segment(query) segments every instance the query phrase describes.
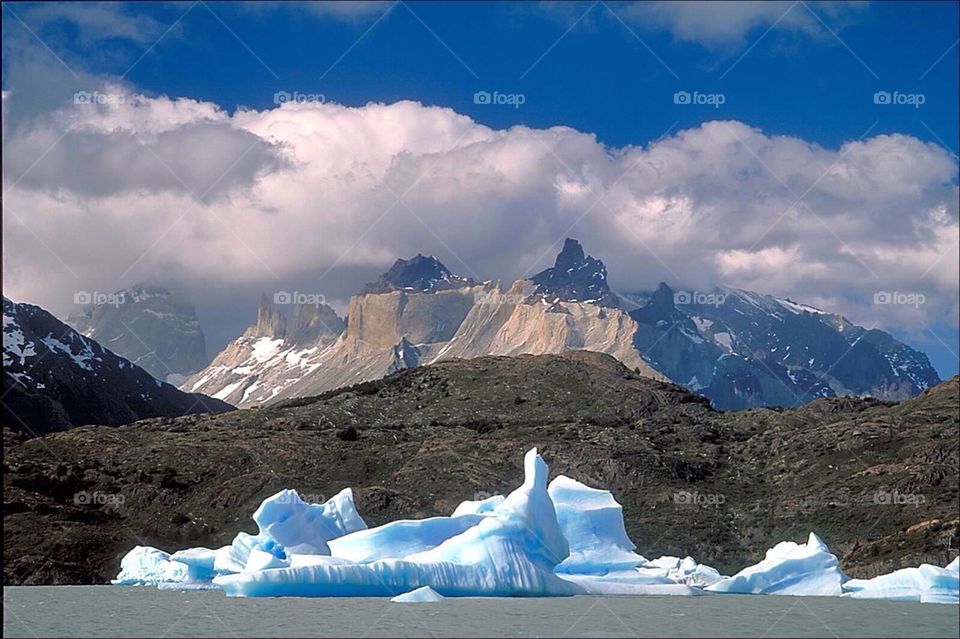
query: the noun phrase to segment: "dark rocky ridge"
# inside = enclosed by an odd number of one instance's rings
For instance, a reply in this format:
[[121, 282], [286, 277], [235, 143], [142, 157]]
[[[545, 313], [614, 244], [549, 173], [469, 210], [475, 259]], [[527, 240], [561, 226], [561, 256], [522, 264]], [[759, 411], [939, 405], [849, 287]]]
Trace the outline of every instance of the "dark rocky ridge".
[[69, 327], [41, 308], [33, 305], [15, 303], [4, 297], [4, 361], [2, 409], [4, 427], [31, 435], [66, 429], [79, 425], [95, 423], [114, 426], [150, 417], [169, 417], [202, 412], [222, 412], [234, 408], [225, 402], [200, 394], [183, 392], [154, 378], [147, 372]]
[[472, 279], [453, 274], [449, 269], [433, 256], [428, 257], [418, 254], [409, 260], [398, 259], [389, 270], [381, 275], [376, 282], [370, 283], [365, 286], [362, 293], [366, 294], [375, 293], [385, 293], [398, 290], [429, 292], [476, 284]]
[[[101, 583], [115, 575], [120, 557], [136, 543], [169, 549], [227, 544], [237, 531], [256, 532], [250, 517], [261, 499], [287, 486], [317, 497], [353, 486], [360, 513], [371, 526], [395, 519], [449, 514], [461, 500], [512, 490], [521, 481], [523, 452], [538, 445], [555, 475], [562, 473], [594, 486], [608, 488], [623, 505], [627, 530], [644, 556], [687, 553], [728, 573], [760, 559], [767, 548], [784, 539], [802, 540], [813, 529], [828, 542], [851, 575], [868, 576], [924, 561], [944, 565], [955, 556], [958, 543], [958, 377], [899, 404], [851, 398], [821, 398], [795, 410], [755, 409], [722, 414], [679, 386], [639, 377], [608, 356], [582, 351], [558, 355], [481, 358], [449, 361], [402, 371], [380, 380], [259, 409], [145, 421], [116, 428], [86, 427], [29, 440], [5, 429], [4, 484], [4, 559], [6, 584]], [[76, 503], [78, 492], [90, 503]]]
[[581, 244], [575, 239], [567, 238], [560, 253], [556, 257], [554, 266], [534, 275], [531, 279], [537, 286], [535, 293], [542, 296], [547, 301], [560, 300], [574, 302], [591, 302], [604, 306], [621, 308], [621, 300], [611, 292], [608, 284], [606, 267], [601, 261], [590, 256], [586, 256]]

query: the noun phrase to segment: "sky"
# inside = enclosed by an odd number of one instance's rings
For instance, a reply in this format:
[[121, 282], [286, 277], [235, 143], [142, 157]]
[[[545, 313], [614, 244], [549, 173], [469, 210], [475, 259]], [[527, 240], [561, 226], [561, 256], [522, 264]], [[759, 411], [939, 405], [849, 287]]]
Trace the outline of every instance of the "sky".
[[958, 372], [958, 268], [958, 3], [662, 2], [504, 3], [414, 2], [328, 3], [3, 3], [4, 294], [67, 316], [78, 291], [112, 291], [138, 282], [161, 283], [192, 298], [214, 352], [251, 322], [260, 293], [290, 290], [319, 294], [342, 311], [350, 294], [400, 257], [431, 253], [462, 275], [508, 282], [549, 266], [566, 236], [576, 237], [609, 267], [611, 286], [622, 291], [649, 290], [664, 280], [676, 288], [741, 287], [799, 300], [888, 331], [925, 352], [943, 377]]

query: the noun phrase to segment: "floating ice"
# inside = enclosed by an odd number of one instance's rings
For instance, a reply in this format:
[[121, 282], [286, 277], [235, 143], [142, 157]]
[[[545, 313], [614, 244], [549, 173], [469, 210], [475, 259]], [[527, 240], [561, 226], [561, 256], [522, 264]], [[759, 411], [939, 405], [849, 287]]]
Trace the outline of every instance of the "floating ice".
[[763, 561], [742, 570], [734, 576], [723, 579], [707, 587], [707, 591], [727, 593], [821, 596], [840, 596], [841, 584], [847, 579], [840, 568], [838, 560], [819, 537], [811, 532], [806, 544], [800, 544], [790, 541], [781, 542], [768, 551]]
[[700, 588], [704, 588], [727, 578], [711, 567], [697, 562], [693, 558], [688, 556], [682, 559], [670, 556], [663, 556], [649, 562], [649, 566], [639, 569], [643, 573], [655, 574], [655, 571], [661, 570], [665, 571], [665, 576], [672, 581]]
[[461, 596], [570, 595], [585, 592], [582, 588], [555, 575], [552, 570], [569, 554], [569, 547], [558, 523], [554, 507], [547, 491], [548, 466], [533, 448], [524, 458], [525, 482], [498, 506], [492, 515], [482, 517], [478, 523], [429, 550], [408, 555], [402, 559], [387, 559], [361, 563], [319, 562], [247, 573], [218, 576], [214, 580], [229, 596], [392, 596], [427, 585], [444, 596]]
[[171, 554], [149, 546], [136, 546], [121, 559], [121, 569], [116, 579], [112, 580], [112, 585], [155, 585], [160, 587], [171, 586], [179, 589], [208, 587], [213, 574], [207, 569], [171, 560]]
[[445, 598], [428, 586], [424, 586], [412, 591], [392, 598], [390, 601], [400, 603], [428, 603], [441, 601]]
[[783, 542], [768, 550], [764, 560], [728, 578], [689, 557], [661, 557], [650, 562], [637, 553], [625, 529], [621, 507], [609, 491], [592, 488], [561, 475], [547, 486], [548, 466], [533, 448], [524, 457], [524, 483], [507, 497], [499, 496], [460, 503], [452, 516], [396, 521], [370, 529], [358, 514], [349, 488], [322, 505], [308, 504], [293, 489], [267, 497], [253, 515], [260, 531], [256, 535], [240, 532], [229, 545], [217, 549], [192, 548], [169, 554], [156, 548], [137, 546], [123, 557], [116, 585], [155, 585], [162, 589], [222, 588], [228, 596], [388, 596], [399, 602], [437, 601], [448, 596], [695, 595], [711, 592], [793, 595], [838, 596], [958, 603], [960, 587], [960, 558], [943, 568], [929, 565], [904, 569], [868, 580], [848, 579], [823, 541], [812, 532], [806, 544]]
[[655, 571], [635, 570], [613, 571], [603, 575], [559, 574], [561, 578], [580, 587], [585, 594], [600, 595], [693, 595], [703, 594], [702, 590], [675, 581]]
[[960, 576], [958, 558], [944, 568], [927, 564], [916, 567], [902, 569], [870, 579], [851, 579], [843, 585], [844, 595], [855, 598], [902, 600], [918, 601], [928, 603], [960, 603]]
[[558, 522], [570, 546], [570, 555], [554, 570], [559, 573], [604, 574], [613, 571], [627, 570], [648, 563], [645, 558], [633, 552], [635, 546], [625, 531], [622, 509], [609, 491], [592, 488], [561, 474], [550, 483], [548, 491], [556, 509]]

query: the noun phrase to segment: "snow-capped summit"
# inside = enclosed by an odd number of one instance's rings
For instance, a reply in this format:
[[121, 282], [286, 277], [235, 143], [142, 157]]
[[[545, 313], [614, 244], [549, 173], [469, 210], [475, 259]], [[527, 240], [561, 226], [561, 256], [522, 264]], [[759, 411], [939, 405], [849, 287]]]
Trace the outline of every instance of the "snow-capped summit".
[[463, 286], [476, 285], [475, 281], [452, 273], [435, 257], [418, 254], [410, 260], [398, 259], [389, 270], [381, 275], [377, 281], [366, 285], [363, 293], [382, 293], [398, 290], [429, 292]]

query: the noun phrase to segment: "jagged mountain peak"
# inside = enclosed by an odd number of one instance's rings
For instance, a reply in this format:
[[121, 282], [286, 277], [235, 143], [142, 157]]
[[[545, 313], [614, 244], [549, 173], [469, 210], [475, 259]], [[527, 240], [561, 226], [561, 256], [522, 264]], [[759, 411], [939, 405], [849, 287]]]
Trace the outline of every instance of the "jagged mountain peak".
[[607, 271], [602, 261], [587, 255], [579, 241], [572, 238], [566, 238], [563, 247], [556, 257], [554, 266], [542, 271], [531, 278], [536, 286], [535, 293], [542, 296], [547, 301], [559, 300], [573, 302], [587, 302], [599, 304], [603, 306], [620, 307], [622, 302], [611, 292], [607, 280]]
[[286, 314], [276, 307], [276, 301], [264, 293], [261, 297], [257, 312], [257, 322], [247, 330], [247, 335], [254, 338], [286, 339], [295, 344], [302, 344], [320, 339], [326, 339], [338, 336], [344, 330], [344, 320], [338, 316], [335, 310], [324, 302], [311, 304], [294, 302], [289, 294], [280, 294], [283, 300], [290, 300], [291, 310]]
[[381, 293], [402, 290], [421, 292], [430, 292], [462, 286], [476, 284], [472, 279], [454, 274], [434, 256], [425, 256], [419, 253], [411, 259], [397, 259], [388, 271], [382, 274], [376, 282], [370, 283], [365, 286], [363, 293]]

